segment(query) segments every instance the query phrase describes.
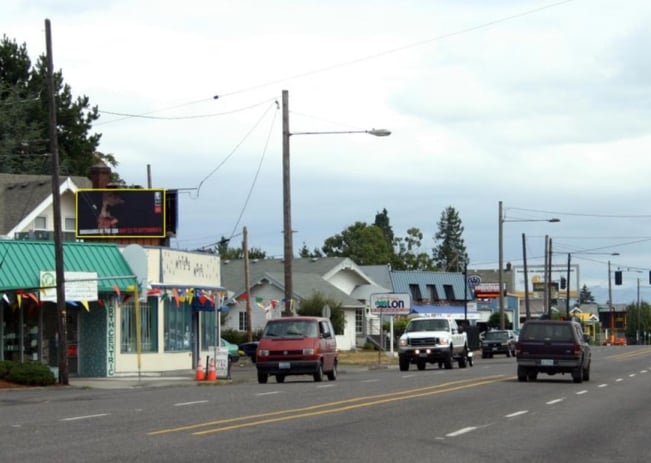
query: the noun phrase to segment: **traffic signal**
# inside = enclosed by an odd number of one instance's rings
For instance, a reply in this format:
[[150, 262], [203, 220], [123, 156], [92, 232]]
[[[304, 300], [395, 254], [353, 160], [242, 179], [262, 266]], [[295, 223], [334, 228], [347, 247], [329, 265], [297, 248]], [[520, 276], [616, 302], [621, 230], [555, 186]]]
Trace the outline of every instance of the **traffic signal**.
[[560, 280], [560, 288], [562, 289], [566, 289], [567, 285], [567, 281], [565, 277], [561, 277]]
[[622, 272], [621, 270], [617, 270], [616, 272], [615, 270], [615, 285], [622, 285]]

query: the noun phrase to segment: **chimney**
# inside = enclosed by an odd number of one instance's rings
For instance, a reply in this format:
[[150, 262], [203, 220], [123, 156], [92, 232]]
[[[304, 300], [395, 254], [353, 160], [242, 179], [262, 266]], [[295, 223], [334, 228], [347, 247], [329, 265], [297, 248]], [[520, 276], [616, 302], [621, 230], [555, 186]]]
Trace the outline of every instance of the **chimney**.
[[91, 167], [90, 177], [92, 184], [93, 188], [98, 189], [104, 189], [108, 187], [110, 180], [111, 168], [107, 166], [103, 163], [99, 163]]

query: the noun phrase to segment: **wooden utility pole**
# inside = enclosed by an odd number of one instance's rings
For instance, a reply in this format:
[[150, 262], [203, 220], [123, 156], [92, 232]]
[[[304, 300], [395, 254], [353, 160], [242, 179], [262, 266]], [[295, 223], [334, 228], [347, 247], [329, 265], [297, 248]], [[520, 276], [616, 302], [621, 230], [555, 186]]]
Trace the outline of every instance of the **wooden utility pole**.
[[65, 297], [63, 252], [61, 221], [60, 186], [59, 177], [59, 166], [55, 90], [53, 74], [53, 60], [50, 22], [47, 18], [45, 22], [46, 38], [48, 105], [49, 123], [49, 137], [50, 153], [52, 164], [53, 223], [54, 233], [55, 263], [57, 307], [58, 329], [58, 349], [59, 383], [69, 385], [69, 373], [67, 351], [67, 319]]
[[248, 244], [248, 235], [247, 228], [243, 226], [243, 240], [242, 244], [244, 264], [244, 276], [246, 296], [246, 310], [247, 330], [247, 334], [248, 340], [250, 343], [253, 339], [252, 334], [252, 322], [251, 318], [252, 314], [250, 296], [250, 271], [249, 267]]

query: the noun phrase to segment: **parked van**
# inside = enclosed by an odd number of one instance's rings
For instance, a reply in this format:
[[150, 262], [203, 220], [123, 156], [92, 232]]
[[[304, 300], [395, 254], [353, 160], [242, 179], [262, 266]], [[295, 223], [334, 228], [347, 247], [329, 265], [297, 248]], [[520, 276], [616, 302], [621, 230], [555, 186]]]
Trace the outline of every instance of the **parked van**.
[[256, 352], [256, 363], [258, 382], [262, 384], [267, 383], [269, 375], [273, 375], [278, 383], [283, 383], [287, 375], [312, 375], [315, 381], [322, 381], [324, 373], [331, 380], [336, 380], [337, 374], [337, 351], [335, 334], [330, 320], [322, 317], [295, 316], [282, 318], [268, 321], [265, 327]]

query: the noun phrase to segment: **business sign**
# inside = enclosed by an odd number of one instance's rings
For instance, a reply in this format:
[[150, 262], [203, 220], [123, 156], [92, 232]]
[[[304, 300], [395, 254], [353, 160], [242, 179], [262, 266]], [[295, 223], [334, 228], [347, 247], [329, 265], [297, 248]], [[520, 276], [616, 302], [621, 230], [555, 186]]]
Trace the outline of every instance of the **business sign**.
[[81, 238], [129, 237], [133, 238], [142, 237], [162, 238], [166, 237], [166, 201], [164, 189], [83, 189], [76, 192], [76, 237]]
[[111, 377], [115, 375], [116, 369], [116, 351], [117, 353], [116, 344], [116, 325], [115, 308], [113, 303], [107, 305], [106, 311], [107, 317], [107, 376]]
[[[578, 297], [580, 291], [579, 270], [579, 265], [571, 265], [569, 269], [569, 282], [568, 279], [568, 269], [567, 265], [554, 265], [551, 267], [548, 282], [554, 298], [565, 298], [567, 293], [567, 283], [570, 287], [570, 298], [574, 298]], [[545, 283], [545, 266], [527, 266], [527, 280], [525, 278], [524, 267], [513, 266], [513, 271], [513, 295], [523, 297], [525, 292], [525, 281], [527, 281], [527, 288], [529, 293], [533, 293], [537, 297], [536, 293], [544, 293]]]
[[411, 312], [410, 295], [406, 293], [377, 293], [370, 295], [370, 313], [374, 315], [407, 315]]
[[[94, 301], [98, 300], [98, 277], [96, 272], [64, 272], [64, 279], [65, 301]], [[39, 279], [40, 293], [40, 301], [57, 302], [57, 297], [56, 291], [57, 281], [55, 271], [41, 271]]]

